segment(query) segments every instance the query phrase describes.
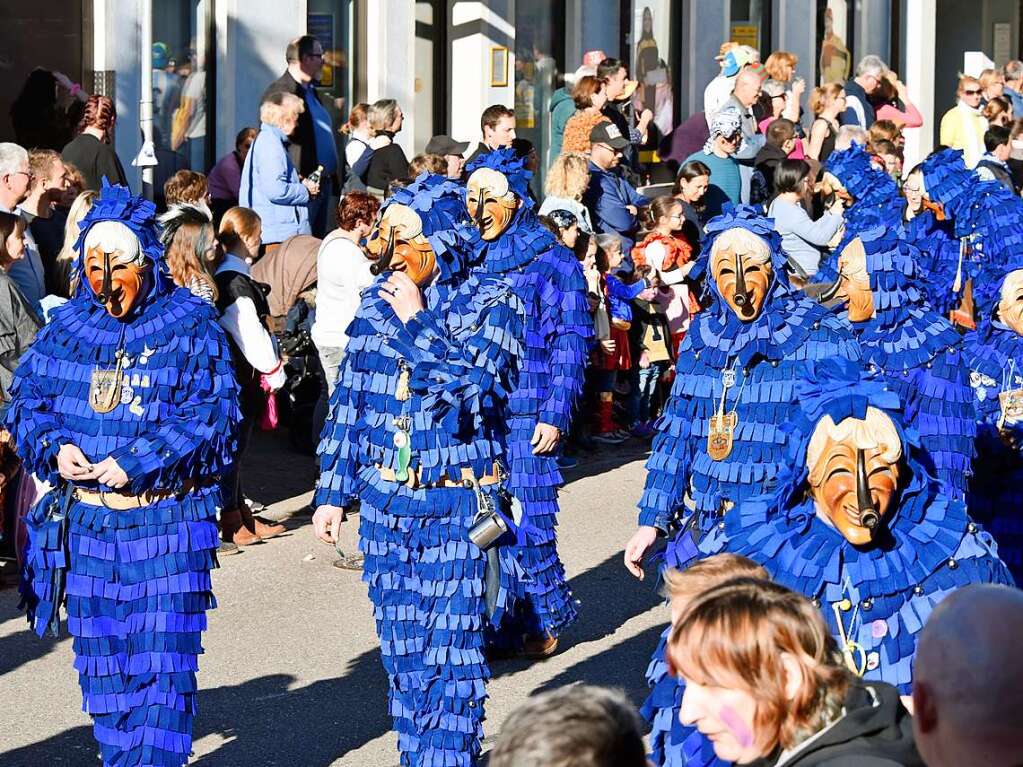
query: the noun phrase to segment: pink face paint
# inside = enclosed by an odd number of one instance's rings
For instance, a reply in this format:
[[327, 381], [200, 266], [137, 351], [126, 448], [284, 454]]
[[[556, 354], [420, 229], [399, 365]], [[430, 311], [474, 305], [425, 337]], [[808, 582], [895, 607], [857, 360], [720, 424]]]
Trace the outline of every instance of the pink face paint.
[[736, 739], [739, 744], [742, 748], [750, 748], [753, 744], [753, 734], [741, 717], [732, 707], [725, 705], [719, 710], [719, 716], [722, 722]]

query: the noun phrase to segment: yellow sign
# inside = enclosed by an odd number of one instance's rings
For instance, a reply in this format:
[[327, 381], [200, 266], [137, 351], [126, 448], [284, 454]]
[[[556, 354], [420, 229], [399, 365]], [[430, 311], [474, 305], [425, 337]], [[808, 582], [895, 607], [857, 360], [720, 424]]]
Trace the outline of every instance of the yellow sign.
[[730, 39], [736, 43], [754, 48], [759, 48], [759, 25], [737, 24], [731, 24], [731, 30]]

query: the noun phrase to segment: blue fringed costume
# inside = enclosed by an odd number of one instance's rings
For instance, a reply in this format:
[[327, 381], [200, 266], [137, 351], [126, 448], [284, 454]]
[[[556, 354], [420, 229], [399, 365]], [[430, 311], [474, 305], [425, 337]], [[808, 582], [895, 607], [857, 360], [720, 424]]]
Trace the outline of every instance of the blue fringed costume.
[[[743, 555], [763, 565], [775, 581], [811, 598], [820, 608], [832, 632], [846, 653], [846, 663], [865, 678], [895, 685], [905, 695], [911, 692], [913, 659], [918, 635], [934, 607], [951, 592], [970, 583], [1012, 583], [1012, 578], [999, 558], [991, 536], [970, 518], [963, 503], [947, 497], [944, 486], [927, 473], [914, 432], [903, 427], [899, 398], [879, 380], [847, 363], [831, 361], [813, 366], [798, 387], [800, 410], [792, 422], [789, 466], [773, 492], [746, 502], [726, 514], [724, 523], [698, 546], [704, 556], [724, 551]], [[855, 546], [817, 512], [817, 504], [808, 494], [807, 451], [815, 428], [826, 415], [838, 426], [847, 418], [866, 419], [868, 406], [886, 415], [901, 440], [898, 489], [871, 542]]]
[[495, 642], [516, 649], [524, 637], [558, 636], [576, 617], [576, 610], [557, 549], [558, 488], [563, 482], [554, 454], [534, 455], [531, 441], [538, 422], [553, 426], [566, 436], [571, 422], [573, 408], [581, 392], [593, 327], [585, 296], [585, 281], [579, 260], [538, 221], [528, 190], [530, 174], [511, 150], [498, 150], [485, 154], [466, 168], [469, 175], [478, 168], [491, 168], [503, 174], [520, 204], [507, 228], [496, 241], [480, 241], [481, 269], [506, 275], [526, 309], [525, 335], [519, 382], [509, 401], [508, 490], [520, 505], [523, 516], [514, 550], [527, 577], [526, 598], [514, 615], [508, 615]]
[[[441, 276], [422, 292], [426, 307], [403, 325], [380, 295], [382, 277], [366, 291], [349, 332], [349, 341], [319, 448], [321, 474], [313, 503], [344, 506], [361, 499], [360, 546], [365, 556], [364, 576], [373, 605], [384, 665], [390, 680], [390, 707], [404, 767], [473, 766], [479, 754], [489, 669], [484, 654], [484, 632], [489, 620], [498, 621], [523, 581], [508, 545], [484, 553], [467, 536], [482, 501], [509, 515], [501, 478], [507, 429], [505, 412], [516, 381], [516, 368], [521, 352], [523, 309], [505, 278], [463, 269], [473, 250], [473, 229], [464, 225], [465, 209], [456, 183], [424, 174], [407, 188], [396, 192], [384, 208], [384, 223], [396, 210], [412, 211], [436, 257]], [[400, 244], [408, 232], [396, 224], [390, 230]], [[494, 592], [487, 588], [487, 575], [493, 575]]]
[[938, 216], [934, 211], [925, 208], [903, 224], [903, 239], [919, 251], [919, 256], [916, 260], [919, 286], [929, 307], [946, 319], [961, 304], [961, 297], [955, 293], [945, 281], [950, 263], [953, 274], [959, 257], [960, 243], [949, 220]]
[[917, 285], [920, 281], [916, 267], [920, 253], [890, 230], [875, 228], [862, 231], [858, 239], [864, 249], [866, 274], [873, 297], [874, 316], [868, 320], [849, 322], [868, 368], [886, 377], [890, 388], [898, 394], [905, 408], [904, 419], [918, 433], [929, 471], [949, 486], [949, 493], [957, 500], [964, 500], [974, 454], [975, 423], [968, 373], [961, 351], [961, 337], [950, 322], [928, 308]]
[[[221, 504], [218, 477], [232, 461], [239, 412], [230, 352], [212, 307], [170, 282], [161, 253], [152, 203], [132, 196], [125, 187], [106, 186], [82, 224], [76, 265], [79, 281], [76, 295], [54, 313], [18, 367], [6, 422], [28, 470], [55, 487], [31, 510], [23, 593], [31, 624], [38, 633], [57, 628], [61, 581], [66, 575], [66, 606], [85, 711], [91, 714], [104, 765], [185, 765], [190, 754], [197, 693], [196, 674], [207, 610], [215, 605], [210, 578], [218, 542], [217, 513]], [[148, 270], [139, 300], [121, 320], [109, 314], [85, 279], [83, 244], [92, 228], [102, 222], [123, 223], [137, 239]], [[92, 463], [112, 456], [130, 479], [127, 488], [104, 494], [95, 480], [74, 482], [64, 527], [58, 517], [47, 515], [52, 503], [59, 507], [67, 487], [57, 474], [56, 457], [62, 445], [76, 445]], [[119, 352], [122, 376], [109, 412], [95, 411], [89, 394], [95, 371], [116, 369]]]
[[[682, 544], [689, 529], [701, 537], [720, 522], [722, 510], [766, 489], [787, 463], [786, 435], [782, 428], [797, 407], [794, 385], [807, 361], [837, 357], [859, 360], [857, 345], [839, 319], [784, 282], [784, 255], [771, 221], [747, 207], [730, 209], [707, 225], [707, 237], [697, 269], [707, 270], [715, 242], [729, 229], [743, 229], [761, 239], [768, 246], [774, 271], [762, 310], [753, 320], [743, 322], [727, 304], [714, 279], [706, 278], [713, 305], [698, 314], [680, 348], [672, 394], [658, 423], [639, 513], [639, 525], [653, 526], [675, 539], [667, 547], [667, 565], [682, 568], [692, 555]], [[670, 627], [662, 637], [646, 675], [653, 689], [642, 710], [651, 725], [652, 758], [656, 765], [703, 765], [716, 761], [711, 748], [693, 729], [683, 727], [678, 720], [682, 689], [675, 678], [668, 676], [663, 647]], [[708, 451], [709, 418], [722, 408], [723, 381], [726, 375], [733, 380], [724, 397], [724, 411], [737, 414], [733, 447], [723, 460], [713, 460]]]
[[[978, 420], [977, 453], [969, 496], [970, 514], [991, 532], [999, 546], [999, 552], [1018, 582], [1023, 582], [1023, 419], [1023, 337], [996, 314], [991, 320], [982, 324], [978, 332], [969, 338], [965, 352]], [[1007, 297], [1010, 305], [1015, 302], [1023, 276], [1023, 263], [1017, 259], [1015, 266], [994, 283], [1001, 289], [1005, 278], [1013, 276]]]

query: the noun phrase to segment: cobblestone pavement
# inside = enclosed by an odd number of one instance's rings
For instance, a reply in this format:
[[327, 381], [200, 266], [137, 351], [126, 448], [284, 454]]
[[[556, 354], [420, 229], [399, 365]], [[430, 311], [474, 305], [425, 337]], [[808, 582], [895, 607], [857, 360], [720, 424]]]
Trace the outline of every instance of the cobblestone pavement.
[[[386, 679], [380, 663], [369, 601], [358, 574], [332, 568], [333, 548], [313, 540], [309, 515], [299, 512], [287, 519], [288, 534], [225, 559], [213, 579], [219, 606], [211, 615], [200, 672], [200, 710], [195, 726], [195, 753], [191, 764], [212, 767], [302, 766], [390, 767], [398, 762], [386, 706]], [[642, 447], [629, 442], [580, 462], [562, 493], [561, 550], [580, 608], [580, 621], [563, 637], [561, 652], [544, 663], [510, 662], [495, 664], [486, 728], [488, 746], [508, 713], [535, 691], [580, 681], [624, 688], [638, 705], [645, 695], [644, 671], [667, 615], [656, 594], [652, 570], [641, 584], [621, 566], [621, 549], [635, 526], [635, 506], [643, 485]], [[69, 639], [43, 641], [30, 634], [17, 608], [17, 593], [9, 588], [0, 592], [0, 765], [7, 767], [59, 767], [97, 764], [87, 716], [82, 712]], [[285, 516], [306, 506], [314, 474], [313, 459], [291, 452], [280, 437], [260, 435], [246, 464], [248, 494], [270, 504], [274, 515]], [[354, 548], [356, 524], [346, 525], [344, 546]]]

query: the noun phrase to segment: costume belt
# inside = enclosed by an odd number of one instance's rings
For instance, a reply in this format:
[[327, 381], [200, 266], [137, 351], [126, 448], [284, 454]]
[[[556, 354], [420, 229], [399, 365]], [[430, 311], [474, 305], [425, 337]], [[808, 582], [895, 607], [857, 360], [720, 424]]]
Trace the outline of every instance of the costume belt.
[[214, 482], [198, 482], [189, 480], [181, 484], [178, 488], [171, 490], [161, 490], [149, 491], [140, 495], [130, 495], [117, 491], [96, 491], [79, 488], [75, 488], [73, 493], [75, 500], [89, 505], [105, 507], [114, 510], [128, 510], [140, 508], [151, 505], [169, 498], [182, 496], [202, 487], [211, 486]]
[[[446, 474], [436, 481], [428, 483], [419, 483], [419, 473], [409, 466], [408, 473], [408, 479], [403, 483], [411, 489], [450, 489], [457, 488], [464, 489], [476, 486], [482, 487], [500, 483], [505, 478], [505, 473], [499, 462], [494, 462], [490, 473], [477, 477], [471, 468], [460, 468], [460, 480], [453, 480]], [[397, 482], [395, 469], [379, 466], [376, 466], [380, 474], [381, 479], [388, 482]]]

